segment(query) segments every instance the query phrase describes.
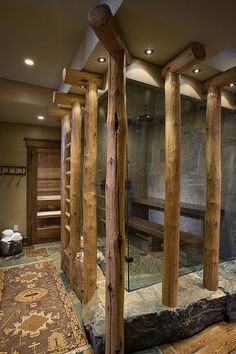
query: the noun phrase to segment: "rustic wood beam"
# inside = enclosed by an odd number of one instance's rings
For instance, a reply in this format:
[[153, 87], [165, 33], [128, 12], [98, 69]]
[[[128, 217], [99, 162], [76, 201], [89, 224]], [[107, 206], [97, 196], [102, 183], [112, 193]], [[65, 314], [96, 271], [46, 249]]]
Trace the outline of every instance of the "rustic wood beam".
[[165, 162], [165, 204], [164, 227], [164, 255], [162, 287], [162, 301], [164, 305], [171, 307], [177, 306], [177, 299], [179, 264], [179, 237], [180, 203], [180, 156], [181, 134], [180, 91], [179, 74], [168, 72], [165, 79]]
[[98, 98], [97, 85], [94, 83], [88, 83], [86, 90], [86, 102], [84, 114], [84, 154], [83, 177], [83, 243], [84, 247], [83, 270], [84, 275], [83, 286], [83, 302], [87, 303], [92, 297], [96, 288], [97, 282], [97, 188], [96, 184], [97, 168], [97, 118]]
[[66, 105], [71, 106], [76, 102], [78, 102], [82, 105], [84, 105], [85, 99], [86, 98], [82, 95], [73, 94], [65, 93], [57, 91], [54, 91], [53, 94], [53, 103]]
[[177, 56], [165, 65], [161, 72], [162, 76], [165, 77], [168, 71], [173, 72], [179, 74], [183, 73], [186, 70], [204, 59], [206, 54], [204, 47], [199, 43], [195, 42], [190, 45], [190, 46]]
[[66, 209], [65, 203], [66, 195], [66, 191], [65, 187], [66, 183], [66, 167], [65, 142], [65, 138], [67, 133], [70, 129], [70, 115], [65, 115], [61, 122], [61, 176], [61, 267], [65, 273], [66, 269], [65, 260], [65, 250], [68, 248], [69, 244], [69, 236], [65, 229], [66, 221], [65, 215]]
[[70, 167], [71, 165], [70, 175], [66, 178], [70, 179], [70, 240], [70, 253], [71, 257], [70, 266], [70, 283], [74, 289], [77, 285], [76, 283], [75, 262], [77, 254], [80, 250], [80, 236], [81, 232], [80, 225], [80, 190], [81, 168], [81, 131], [82, 123], [81, 106], [77, 101], [73, 106], [72, 110], [71, 127], [71, 154]]
[[49, 109], [48, 107], [47, 115], [51, 117], [58, 118], [63, 118], [67, 115], [71, 115], [71, 110], [69, 109], [62, 108], [50, 107]]
[[113, 15], [108, 5], [104, 4], [95, 7], [90, 10], [88, 16], [88, 21], [90, 25], [96, 34], [100, 41], [109, 53], [110, 54], [124, 50], [126, 55], [126, 64], [130, 65], [132, 61], [132, 57], [128, 49], [119, 26], [116, 19]]
[[222, 88], [229, 85], [231, 82], [235, 82], [236, 80], [236, 66], [231, 68], [226, 71], [219, 74], [205, 81], [203, 85], [203, 89], [207, 92], [210, 87], [213, 87], [221, 89]]
[[63, 82], [74, 86], [85, 86], [89, 83], [93, 83], [96, 84], [99, 89], [103, 89], [103, 83], [102, 76], [94, 73], [77, 70], [76, 69], [64, 68], [63, 71]]
[[209, 290], [215, 291], [218, 289], [219, 275], [219, 256], [220, 234], [221, 202], [221, 88], [211, 87], [208, 90], [207, 101], [206, 124], [206, 210], [205, 217], [204, 240], [204, 261], [203, 282], [205, 287]]
[[122, 51], [110, 55], [108, 81], [108, 105], [107, 128], [107, 163], [106, 186], [106, 298], [105, 302], [106, 314], [105, 328], [106, 336], [106, 353], [124, 353], [124, 272], [125, 250], [125, 197], [126, 145], [127, 123], [125, 104], [125, 78], [124, 74], [125, 62], [125, 53]]

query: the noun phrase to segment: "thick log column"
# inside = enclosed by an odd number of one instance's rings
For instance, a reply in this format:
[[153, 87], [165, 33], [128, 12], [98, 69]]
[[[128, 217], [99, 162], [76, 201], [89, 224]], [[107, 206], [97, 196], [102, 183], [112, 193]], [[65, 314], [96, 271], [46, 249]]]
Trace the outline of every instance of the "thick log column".
[[108, 6], [102, 5], [94, 8], [90, 11], [88, 19], [92, 28], [109, 53], [108, 90], [107, 142], [107, 164], [106, 187], [106, 299], [105, 303], [106, 311], [106, 326], [105, 330], [106, 336], [106, 354], [124, 354], [124, 273], [125, 251], [125, 182], [126, 142], [127, 124], [125, 104], [125, 77], [124, 72], [126, 58], [131, 57], [128, 52], [127, 47], [123, 39], [118, 25]]
[[204, 246], [204, 286], [209, 290], [218, 290], [219, 274], [219, 254], [220, 232], [221, 197], [221, 89], [212, 87], [208, 88], [206, 120], [206, 176], [207, 180], [206, 187], [206, 204]]
[[74, 104], [72, 110], [71, 133], [71, 156], [70, 185], [70, 284], [74, 287], [76, 286], [75, 261], [77, 253], [80, 251], [80, 218], [79, 211], [80, 191], [81, 163], [81, 128], [82, 124], [81, 107], [78, 102]]
[[169, 61], [164, 67], [161, 72], [165, 79], [165, 204], [164, 227], [164, 257], [163, 266], [162, 289], [162, 301], [165, 306], [176, 307], [177, 303], [178, 280], [179, 270], [179, 243], [180, 205], [180, 157], [181, 137], [180, 88], [179, 75], [187, 69], [205, 58], [205, 49], [200, 43], [193, 43], [176, 57]]
[[125, 174], [126, 148], [126, 137], [127, 125], [125, 103], [125, 88], [124, 65], [124, 51], [110, 55], [109, 69], [108, 107], [107, 126], [107, 164], [106, 187], [106, 353], [124, 353], [124, 270], [125, 248]]
[[173, 307], [177, 306], [177, 294], [179, 265], [179, 230], [180, 208], [180, 156], [181, 134], [180, 94], [179, 79], [179, 75], [174, 73], [168, 72], [165, 81], [165, 205], [164, 228], [164, 256], [163, 273], [162, 294], [163, 304]]
[[203, 87], [207, 94], [206, 130], [206, 210], [205, 217], [204, 240], [204, 260], [203, 283], [208, 290], [216, 291], [218, 289], [219, 279], [219, 259], [220, 237], [221, 203], [221, 89], [231, 83], [236, 81], [236, 66], [211, 78], [204, 82]]
[[86, 91], [86, 102], [84, 116], [84, 155], [83, 178], [83, 240], [84, 244], [83, 271], [83, 302], [86, 303], [90, 300], [96, 288], [97, 278], [97, 194], [96, 190], [97, 164], [97, 109], [98, 105], [97, 86], [95, 83], [88, 83]]
[[66, 177], [65, 173], [66, 171], [65, 167], [66, 163], [65, 158], [66, 158], [65, 153], [65, 141], [66, 133], [69, 131], [70, 127], [70, 115], [65, 115], [65, 116], [61, 121], [61, 267], [65, 272], [65, 264], [64, 266], [65, 258], [65, 250], [68, 246], [69, 244], [69, 238], [68, 234], [65, 229], [66, 222], [65, 217], [65, 210], [66, 212], [65, 206], [66, 192], [65, 194]]

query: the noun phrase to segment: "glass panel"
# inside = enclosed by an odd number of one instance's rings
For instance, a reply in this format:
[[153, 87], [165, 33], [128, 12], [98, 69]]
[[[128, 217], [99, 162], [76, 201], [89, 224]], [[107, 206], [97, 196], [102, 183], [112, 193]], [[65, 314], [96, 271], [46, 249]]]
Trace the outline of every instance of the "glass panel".
[[129, 275], [126, 285], [129, 291], [148, 286], [161, 280], [161, 272], [163, 257], [163, 234], [155, 231], [158, 223], [163, 224], [163, 211], [159, 212], [156, 207], [153, 207], [157, 198], [164, 198], [164, 192], [164, 95], [159, 90], [140, 84], [128, 82], [127, 87], [127, 106], [128, 128], [128, 185], [127, 196], [128, 204], [127, 208], [128, 212], [127, 247], [127, 256]]
[[205, 204], [205, 187], [206, 183], [205, 176], [205, 152], [206, 108], [199, 102], [185, 97], [181, 97], [181, 117], [182, 121], [181, 128], [181, 206], [180, 229], [180, 270], [179, 274], [182, 275], [201, 269], [203, 265], [203, 236], [204, 226]]
[[222, 167], [222, 191], [221, 234], [220, 253], [222, 262], [236, 257], [236, 114], [230, 110], [222, 109], [222, 140], [221, 153], [222, 161], [221, 159]]

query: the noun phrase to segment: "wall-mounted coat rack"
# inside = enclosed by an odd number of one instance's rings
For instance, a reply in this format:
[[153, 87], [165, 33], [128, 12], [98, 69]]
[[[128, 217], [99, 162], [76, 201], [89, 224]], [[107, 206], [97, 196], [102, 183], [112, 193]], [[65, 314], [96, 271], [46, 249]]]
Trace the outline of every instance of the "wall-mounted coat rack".
[[0, 166], [0, 175], [9, 175], [22, 176], [26, 175], [26, 167], [22, 166]]

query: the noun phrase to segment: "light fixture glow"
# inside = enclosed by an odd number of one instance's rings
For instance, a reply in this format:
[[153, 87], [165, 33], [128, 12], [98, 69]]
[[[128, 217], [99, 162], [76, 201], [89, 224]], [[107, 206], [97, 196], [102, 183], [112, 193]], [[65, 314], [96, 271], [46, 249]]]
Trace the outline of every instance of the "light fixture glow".
[[200, 72], [202, 70], [199, 68], [194, 68], [192, 72], [196, 74]]
[[86, 87], [83, 85], [81, 85], [81, 89], [84, 89]]
[[37, 118], [40, 120], [44, 120], [46, 118], [43, 116], [39, 115]]
[[153, 54], [154, 50], [152, 48], [148, 48], [144, 50], [144, 52], [146, 55], [150, 55]]
[[230, 82], [229, 87], [234, 87], [235, 85], [235, 83], [231, 83]]
[[34, 61], [32, 59], [28, 58], [27, 57], [24, 61], [26, 65], [31, 66], [35, 65], [34, 64]]
[[96, 60], [100, 63], [105, 63], [106, 62], [106, 58], [104, 57], [100, 57]]

